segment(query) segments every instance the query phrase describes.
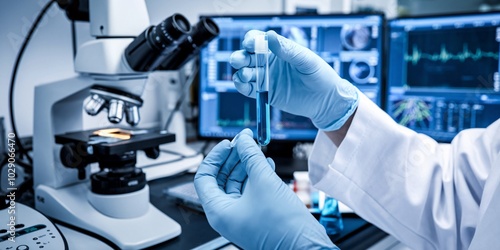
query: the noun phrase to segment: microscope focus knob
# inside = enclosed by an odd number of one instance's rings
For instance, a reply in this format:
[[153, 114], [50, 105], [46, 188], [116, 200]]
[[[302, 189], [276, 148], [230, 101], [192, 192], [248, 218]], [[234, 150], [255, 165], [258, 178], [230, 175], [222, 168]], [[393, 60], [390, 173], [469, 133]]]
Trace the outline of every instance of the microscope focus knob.
[[78, 146], [74, 143], [69, 143], [63, 145], [60, 151], [60, 159], [62, 164], [66, 167], [70, 168], [74, 168], [78, 170], [78, 178], [81, 180], [85, 179], [85, 167], [90, 163], [89, 159], [89, 155], [86, 149], [86, 145], [82, 145]]
[[157, 147], [148, 148], [144, 150], [145, 153], [147, 157], [152, 159], [156, 159], [158, 158], [160, 154], [160, 150], [159, 146], [155, 146]]
[[124, 109], [125, 107], [125, 103], [121, 100], [113, 99], [109, 101], [108, 120], [113, 123], [120, 123], [123, 118]]

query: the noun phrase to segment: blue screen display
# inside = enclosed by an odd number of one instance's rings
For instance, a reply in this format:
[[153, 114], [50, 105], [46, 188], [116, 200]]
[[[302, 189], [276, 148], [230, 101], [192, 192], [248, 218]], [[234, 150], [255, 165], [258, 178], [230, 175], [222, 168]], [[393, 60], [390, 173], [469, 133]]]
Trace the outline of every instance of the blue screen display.
[[479, 13], [458, 15], [395, 19], [390, 21], [388, 34], [389, 48], [387, 83], [387, 111], [398, 123], [430, 136], [439, 141], [448, 142], [460, 131], [467, 128], [486, 127], [500, 117], [500, 86], [499, 65], [500, 33], [500, 13]]
[[[244, 128], [251, 128], [255, 133], [256, 123], [256, 105], [255, 100], [246, 97], [237, 92], [232, 81], [232, 75], [237, 71], [229, 65], [229, 57], [233, 51], [241, 49], [241, 42], [246, 32], [252, 29], [265, 30], [272, 30], [310, 49], [319, 55], [337, 71], [340, 76], [350, 81], [376, 103], [381, 104], [381, 89], [382, 66], [381, 59], [383, 44], [384, 19], [382, 15], [333, 15], [299, 16], [211, 16], [220, 28], [220, 35], [201, 50], [200, 58], [199, 107], [199, 125], [198, 132], [201, 137], [214, 138], [230, 138], [234, 136]], [[317, 130], [309, 119], [290, 114], [271, 107], [271, 140], [311, 141], [315, 138]]]

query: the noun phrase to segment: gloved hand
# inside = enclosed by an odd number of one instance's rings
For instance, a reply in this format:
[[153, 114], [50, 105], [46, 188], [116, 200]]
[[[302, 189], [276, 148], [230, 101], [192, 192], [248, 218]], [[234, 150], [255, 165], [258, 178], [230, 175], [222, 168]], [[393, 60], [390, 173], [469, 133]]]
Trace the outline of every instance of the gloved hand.
[[[320, 57], [310, 50], [272, 31], [267, 31], [270, 52], [269, 59], [269, 77], [270, 81], [269, 92], [269, 99], [270, 105], [290, 113], [310, 118], [316, 127], [322, 130], [331, 131], [339, 129], [356, 110], [358, 103], [358, 90], [349, 82], [339, 77], [335, 70]], [[253, 30], [247, 32], [242, 43], [244, 50], [234, 51], [230, 58], [230, 63], [234, 68], [239, 69], [233, 76], [233, 80], [238, 91], [244, 95], [255, 98], [255, 65], [254, 50], [255, 36], [265, 32]]]
[[324, 228], [311, 214], [305, 206], [286, 184], [274, 173], [274, 161], [265, 157], [253, 139], [252, 130], [245, 129], [230, 142], [226, 139], [214, 147], [201, 164], [195, 177], [194, 183], [210, 225], [225, 238], [237, 245], [245, 249], [337, 249], [328, 237]]

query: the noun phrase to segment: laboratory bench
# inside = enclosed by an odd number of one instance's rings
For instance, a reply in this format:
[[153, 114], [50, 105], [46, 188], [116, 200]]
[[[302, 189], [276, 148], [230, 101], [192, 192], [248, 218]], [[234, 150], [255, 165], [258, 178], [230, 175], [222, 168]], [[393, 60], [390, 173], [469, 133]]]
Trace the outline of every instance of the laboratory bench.
[[[210, 226], [204, 213], [179, 204], [174, 200], [168, 198], [165, 194], [165, 189], [187, 182], [194, 180], [194, 173], [185, 173], [149, 181], [148, 183], [150, 190], [150, 202], [161, 211], [181, 225], [182, 232], [179, 236], [159, 244], [147, 248], [147, 250], [182, 249], [191, 249], [206, 245], [207, 243], [220, 239], [220, 235], [214, 230]], [[362, 219], [354, 213], [342, 213], [344, 228], [341, 234], [330, 238], [340, 249], [369, 249], [373, 250], [384, 249], [392, 249], [385, 246], [393, 242], [387, 243], [388, 234]], [[96, 238], [76, 231], [72, 228], [56, 223], [67, 239], [70, 249], [90, 249], [85, 247], [91, 246], [92, 249], [104, 249], [108, 250], [113, 248]], [[284, 181], [289, 181], [292, 177], [293, 172], [299, 170], [303, 170], [304, 162], [294, 160], [292, 161], [284, 159], [275, 159], [277, 167], [277, 172]], [[380, 247], [372, 248], [380, 242], [384, 243], [384, 247]], [[210, 247], [202, 247], [201, 249], [215, 249]]]
[[[163, 249], [191, 249], [197, 247], [217, 238], [221, 235], [212, 229], [203, 213], [178, 204], [173, 200], [167, 198], [164, 193], [165, 189], [194, 179], [194, 174], [183, 174], [155, 180], [149, 182], [151, 203], [181, 225], [182, 231], [181, 235], [173, 239], [149, 248], [150, 250]], [[332, 241], [342, 249], [366, 249], [378, 242], [387, 236], [385, 232], [365, 221], [353, 213], [344, 213], [343, 216], [344, 229], [340, 235], [331, 237]]]
[[[204, 213], [179, 204], [174, 200], [168, 198], [165, 194], [165, 189], [187, 182], [194, 180], [194, 173], [182, 173], [176, 175], [150, 181], [148, 183], [150, 190], [150, 202], [161, 211], [181, 225], [182, 232], [179, 236], [146, 249], [151, 250], [176, 249], [193, 249], [220, 238], [219, 234], [211, 228]], [[342, 249], [392, 249], [385, 246], [397, 244], [397, 241], [389, 236], [383, 231], [359, 217], [354, 213], [342, 213], [344, 228], [341, 234], [336, 236], [330, 237], [335, 244]], [[81, 233], [71, 226], [55, 222], [66, 238], [71, 249], [90, 249], [112, 249], [111, 247], [93, 236]], [[280, 157], [273, 158], [276, 164], [276, 173], [286, 182], [291, 180], [295, 171], [307, 171], [307, 161]], [[33, 197], [32, 196], [20, 202], [33, 207]], [[373, 246], [379, 244], [384, 246], [373, 248]]]
[[[176, 175], [150, 181], [148, 183], [150, 190], [150, 202], [161, 211], [181, 225], [182, 232], [179, 236], [146, 249], [151, 250], [176, 249], [192, 249], [203, 245], [220, 237], [218, 233], [211, 228], [204, 213], [179, 204], [175, 200], [169, 199], [165, 194], [165, 189], [187, 182], [194, 180], [194, 173], [183, 173]], [[388, 234], [362, 219], [354, 213], [342, 213], [344, 228], [341, 234], [330, 238], [340, 249], [367, 249], [380, 242], [389, 245]], [[82, 233], [70, 226], [56, 222], [56, 224], [60, 229], [67, 239], [70, 249], [88, 249], [89, 245], [92, 249], [112, 249], [111, 247], [93, 236]], [[294, 159], [290, 157], [272, 157], [276, 164], [276, 173], [286, 182], [292, 180], [294, 171], [307, 171], [307, 161]], [[32, 195], [21, 202], [25, 204], [34, 207]], [[201, 148], [204, 144], [200, 143], [195, 144], [191, 143], [197, 149]], [[378, 249], [390, 249], [386, 247], [379, 247]]]

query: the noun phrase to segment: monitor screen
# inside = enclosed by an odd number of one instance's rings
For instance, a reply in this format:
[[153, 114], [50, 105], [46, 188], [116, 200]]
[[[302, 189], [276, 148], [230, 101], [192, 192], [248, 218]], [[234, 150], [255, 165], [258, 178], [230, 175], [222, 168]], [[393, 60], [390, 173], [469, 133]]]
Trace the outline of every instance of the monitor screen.
[[398, 123], [413, 129], [418, 132], [426, 134], [441, 142], [449, 142], [460, 131], [467, 128], [486, 127], [500, 117], [500, 85], [499, 66], [500, 30], [500, 13], [478, 13], [444, 16], [431, 16], [415, 18], [402, 18], [389, 21], [389, 50], [387, 84], [387, 101], [386, 110]]
[[[380, 15], [369, 15], [281, 16], [211, 16], [220, 28], [220, 35], [201, 50], [200, 59], [199, 112], [199, 123], [198, 134], [204, 138], [230, 138], [234, 136], [244, 128], [256, 129], [256, 105], [255, 100], [244, 96], [236, 90], [232, 81], [232, 75], [237, 71], [229, 65], [229, 59], [232, 52], [241, 49], [242, 40], [246, 32], [252, 29], [265, 30], [272, 30], [300, 44], [309, 48], [320, 56], [336, 70], [341, 77], [348, 79], [376, 103], [380, 105], [381, 61], [384, 18]], [[271, 108], [271, 141], [313, 141], [318, 131], [309, 119], [287, 113], [277, 109]]]

